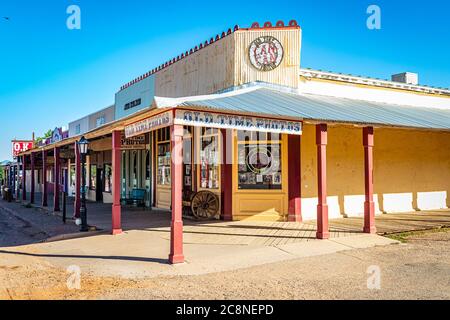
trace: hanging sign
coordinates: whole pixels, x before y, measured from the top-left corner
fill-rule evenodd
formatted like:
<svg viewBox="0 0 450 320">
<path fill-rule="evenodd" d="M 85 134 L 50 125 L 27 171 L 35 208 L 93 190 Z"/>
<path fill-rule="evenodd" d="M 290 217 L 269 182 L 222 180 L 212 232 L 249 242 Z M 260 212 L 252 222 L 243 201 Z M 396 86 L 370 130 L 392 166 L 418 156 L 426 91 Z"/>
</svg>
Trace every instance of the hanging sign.
<svg viewBox="0 0 450 320">
<path fill-rule="evenodd" d="M 168 111 L 140 121 L 132 124 L 125 127 L 125 137 L 130 138 L 136 136 L 171 125 L 173 124 L 173 115 L 172 111 Z"/>
<path fill-rule="evenodd" d="M 299 121 L 285 120 L 238 115 L 234 115 L 197 111 L 176 110 L 176 113 L 174 123 L 183 125 L 218 128 L 243 130 L 267 132 L 296 135 L 302 135 L 302 122 Z"/>
<path fill-rule="evenodd" d="M 16 158 L 20 153 L 25 152 L 33 148 L 33 142 L 31 141 L 12 141 L 12 153 L 14 158 Z"/>
<path fill-rule="evenodd" d="M 128 138 L 126 138 L 123 134 L 121 141 L 121 150 L 141 150 L 146 149 L 148 144 L 148 140 L 146 135 L 141 135 Z"/>
</svg>

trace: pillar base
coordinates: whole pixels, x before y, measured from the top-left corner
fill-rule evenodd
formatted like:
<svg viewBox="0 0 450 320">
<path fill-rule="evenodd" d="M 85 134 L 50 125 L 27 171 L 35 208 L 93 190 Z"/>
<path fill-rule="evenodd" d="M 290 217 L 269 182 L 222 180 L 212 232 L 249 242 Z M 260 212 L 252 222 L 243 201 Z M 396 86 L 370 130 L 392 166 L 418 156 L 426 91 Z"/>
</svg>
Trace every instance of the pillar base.
<svg viewBox="0 0 450 320">
<path fill-rule="evenodd" d="M 326 204 L 319 204 L 317 208 L 317 227 L 316 238 L 319 239 L 329 239 L 329 235 L 328 214 L 328 205 Z"/>
<path fill-rule="evenodd" d="M 316 234 L 316 238 L 321 240 L 325 240 L 330 238 L 329 232 L 317 232 Z"/>
<path fill-rule="evenodd" d="M 363 232 L 369 234 L 376 234 L 377 232 L 376 227 L 372 226 L 374 227 L 364 227 Z"/>
<path fill-rule="evenodd" d="M 365 233 L 374 234 L 376 233 L 375 220 L 374 215 L 375 217 L 375 205 L 373 201 L 366 201 L 364 205 L 365 209 L 364 221 L 364 225 L 363 232 Z"/>
<path fill-rule="evenodd" d="M 119 235 L 123 233 L 123 230 L 121 229 L 113 229 L 112 231 L 112 235 Z"/>
<path fill-rule="evenodd" d="M 183 244 L 183 222 L 181 221 L 173 221 L 171 227 L 171 240 L 170 247 L 169 262 L 172 264 L 184 263 Z"/>
<path fill-rule="evenodd" d="M 233 221 L 233 217 L 228 215 L 226 216 L 222 216 L 221 219 L 222 221 L 226 221 L 230 222 L 228 221 Z"/>
<path fill-rule="evenodd" d="M 289 215 L 288 218 L 288 222 L 302 222 L 302 218 L 300 214 L 296 214 L 298 215 Z"/>
<path fill-rule="evenodd" d="M 184 259 L 184 255 L 180 254 L 178 255 L 169 255 L 169 263 L 172 264 L 180 264 L 185 262 Z"/>
</svg>

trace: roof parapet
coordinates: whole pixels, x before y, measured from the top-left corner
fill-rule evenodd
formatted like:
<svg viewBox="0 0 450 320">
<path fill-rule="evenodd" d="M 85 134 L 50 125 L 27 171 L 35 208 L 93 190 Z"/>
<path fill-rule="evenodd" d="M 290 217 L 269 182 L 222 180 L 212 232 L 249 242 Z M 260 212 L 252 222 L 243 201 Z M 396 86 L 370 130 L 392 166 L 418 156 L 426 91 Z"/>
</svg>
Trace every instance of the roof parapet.
<svg viewBox="0 0 450 320">
<path fill-rule="evenodd" d="M 211 37 L 209 41 L 207 39 L 206 41 L 175 57 L 155 68 L 120 87 L 120 91 L 121 91 L 139 82 L 160 71 L 177 62 L 202 49 L 224 38 L 241 29 L 239 25 L 235 25 L 233 29 L 229 28 L 228 30 L 216 35 L 215 37 Z M 249 29 L 243 29 L 246 30 L 254 29 L 285 28 L 300 28 L 296 20 L 290 20 L 287 26 L 283 21 L 279 19 L 276 23 L 274 27 L 271 22 L 265 22 L 261 28 L 258 22 L 254 22 Z"/>
</svg>

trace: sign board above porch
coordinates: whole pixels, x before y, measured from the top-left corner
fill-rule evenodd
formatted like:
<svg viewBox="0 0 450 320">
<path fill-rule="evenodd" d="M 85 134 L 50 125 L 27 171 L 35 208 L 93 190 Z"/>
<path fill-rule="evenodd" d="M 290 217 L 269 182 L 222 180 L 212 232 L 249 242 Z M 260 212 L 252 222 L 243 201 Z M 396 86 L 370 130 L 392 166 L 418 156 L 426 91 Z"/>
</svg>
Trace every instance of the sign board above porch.
<svg viewBox="0 0 450 320">
<path fill-rule="evenodd" d="M 267 132 L 285 134 L 298 135 L 302 135 L 302 123 L 298 121 L 275 119 L 277 118 L 259 117 L 255 117 L 244 115 L 237 115 L 202 111 L 180 110 L 176 110 L 174 123 L 189 126 L 207 127 L 229 129 Z"/>
<path fill-rule="evenodd" d="M 168 111 L 143 120 L 125 127 L 125 137 L 129 138 L 141 135 L 145 133 L 175 124 L 181 125 L 203 127 L 230 129 L 267 132 L 296 135 L 302 135 L 302 123 L 299 121 L 276 119 L 277 118 L 258 117 L 210 112 L 185 110 L 176 110 L 174 119 L 172 111 Z"/>
<path fill-rule="evenodd" d="M 159 129 L 163 127 L 169 126 L 173 124 L 173 111 L 168 111 L 163 113 L 162 113 L 143 120 L 129 125 L 125 127 L 125 138 L 129 138 L 141 135 L 148 132 Z"/>
</svg>

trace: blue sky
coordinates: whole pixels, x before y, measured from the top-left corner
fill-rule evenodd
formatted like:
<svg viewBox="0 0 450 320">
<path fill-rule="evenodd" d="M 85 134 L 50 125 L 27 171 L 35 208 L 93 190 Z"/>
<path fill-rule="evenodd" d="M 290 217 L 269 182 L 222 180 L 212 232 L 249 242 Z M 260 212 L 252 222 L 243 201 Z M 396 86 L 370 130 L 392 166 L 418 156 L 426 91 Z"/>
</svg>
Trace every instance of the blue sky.
<svg viewBox="0 0 450 320">
<path fill-rule="evenodd" d="M 202 1 L 86 0 L 1 0 L 0 6 L 0 105 L 2 110 L 0 148 L 0 160 L 9 159 L 11 154 L 10 139 L 29 139 L 34 130 L 38 136 L 48 129 L 63 126 L 74 120 L 113 103 L 115 92 L 126 82 L 236 24 L 247 28 L 254 20 L 259 22 L 296 19 L 303 30 L 301 66 L 306 67 L 388 79 L 391 74 L 406 71 L 419 72 L 421 84 L 450 88 L 450 26 L 448 22 L 450 3 L 445 0 L 411 1 L 403 0 L 357 0 L 335 1 L 316 0 L 274 1 Z M 73 3 L 81 7 L 82 30 L 68 30 L 66 26 L 66 8 Z M 374 31 L 366 28 L 366 9 L 371 3 L 381 7 L 382 29 Z M 4 16 L 11 17 L 8 22 Z"/>
</svg>

